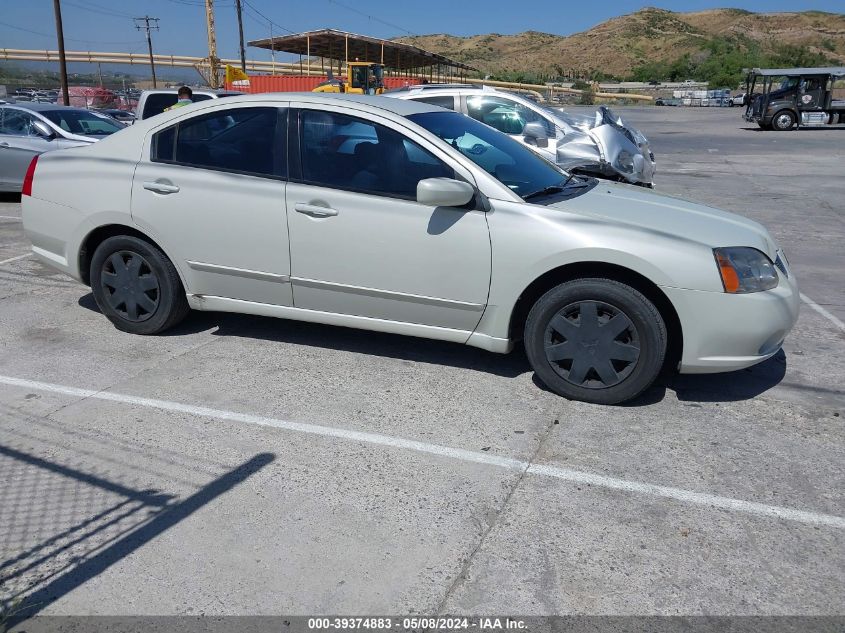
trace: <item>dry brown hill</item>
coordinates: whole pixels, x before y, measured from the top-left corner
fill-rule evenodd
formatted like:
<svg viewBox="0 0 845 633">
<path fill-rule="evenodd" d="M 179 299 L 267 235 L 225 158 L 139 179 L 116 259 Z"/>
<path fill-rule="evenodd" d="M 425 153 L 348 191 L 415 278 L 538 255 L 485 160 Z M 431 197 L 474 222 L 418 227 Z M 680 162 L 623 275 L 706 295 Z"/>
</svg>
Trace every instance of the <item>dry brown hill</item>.
<svg viewBox="0 0 845 633">
<path fill-rule="evenodd" d="M 583 32 L 567 36 L 530 31 L 512 35 L 491 34 L 462 37 L 440 34 L 400 38 L 401 40 L 473 65 L 483 72 L 498 75 L 523 72 L 564 76 L 574 70 L 585 72 L 597 70 L 619 78 L 628 77 L 634 68 L 648 62 L 672 62 L 687 53 L 693 56 L 700 55 L 707 42 L 719 37 L 738 47 L 758 46 L 765 55 L 785 46 L 805 46 L 810 52 L 823 54 L 829 61 L 845 64 L 845 15 L 819 12 L 781 13 L 755 13 L 734 9 L 719 9 L 690 13 L 677 13 L 657 8 L 646 8 L 634 13 L 611 19 Z"/>
</svg>

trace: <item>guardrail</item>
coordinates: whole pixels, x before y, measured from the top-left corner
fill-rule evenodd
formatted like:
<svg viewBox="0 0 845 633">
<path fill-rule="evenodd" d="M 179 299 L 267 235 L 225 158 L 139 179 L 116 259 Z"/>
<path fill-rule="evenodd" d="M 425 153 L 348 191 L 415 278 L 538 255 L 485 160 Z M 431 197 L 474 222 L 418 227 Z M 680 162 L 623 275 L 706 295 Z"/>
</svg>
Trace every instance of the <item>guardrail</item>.
<svg viewBox="0 0 845 633">
<path fill-rule="evenodd" d="M 136 53 L 78 51 L 66 51 L 65 55 L 67 63 L 100 63 L 142 65 L 149 65 L 150 61 L 149 55 Z M 553 101 L 555 94 L 574 94 L 581 95 L 584 91 L 572 88 L 543 84 L 534 84 L 465 78 L 461 79 L 455 78 L 452 83 L 466 83 L 487 85 L 531 92 L 543 100 L 545 94 Z M 312 63 L 310 71 L 307 64 L 301 63 L 246 60 L 247 71 L 289 75 L 318 76 L 325 75 L 325 69 L 315 68 Z M 0 61 L 26 61 L 59 62 L 59 52 L 54 50 L 36 50 L 0 48 Z M 209 70 L 208 58 L 192 56 L 153 54 L 153 60 L 156 65 Z M 637 101 L 654 101 L 653 96 L 623 93 L 593 92 L 594 97 L 606 99 L 627 99 Z M 225 65 L 240 66 L 240 60 L 232 59 L 218 59 L 217 63 L 218 67 Z"/>
</svg>

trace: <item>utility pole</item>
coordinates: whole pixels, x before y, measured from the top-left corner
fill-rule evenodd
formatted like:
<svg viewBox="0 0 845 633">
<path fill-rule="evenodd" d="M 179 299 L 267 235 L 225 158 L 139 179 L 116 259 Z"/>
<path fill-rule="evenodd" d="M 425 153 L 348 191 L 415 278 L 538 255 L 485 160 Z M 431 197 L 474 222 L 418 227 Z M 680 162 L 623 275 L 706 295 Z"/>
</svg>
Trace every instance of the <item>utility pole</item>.
<svg viewBox="0 0 845 633">
<path fill-rule="evenodd" d="M 62 93 L 65 105 L 70 105 L 66 60 L 60 0 L 54 0 L 54 8 L 60 64 L 60 76 Z"/>
<path fill-rule="evenodd" d="M 206 10 L 208 37 L 209 57 L 208 55 L 209 73 L 209 82 L 210 88 L 219 88 L 218 65 L 219 60 L 217 56 L 215 27 L 214 20 L 214 11 L 213 0 L 206 0 Z"/>
<path fill-rule="evenodd" d="M 140 31 L 142 29 L 146 31 L 150 63 L 151 67 L 153 88 L 157 88 L 157 83 L 156 79 L 151 34 L 151 30 L 159 30 L 159 18 L 154 18 L 147 15 L 143 17 L 135 18 L 134 19 L 136 23 L 136 29 Z"/>
<path fill-rule="evenodd" d="M 235 0 L 239 33 L 240 50 L 241 68 L 242 72 L 246 72 L 244 40 L 242 18 L 242 11 L 241 0 Z"/>
</svg>

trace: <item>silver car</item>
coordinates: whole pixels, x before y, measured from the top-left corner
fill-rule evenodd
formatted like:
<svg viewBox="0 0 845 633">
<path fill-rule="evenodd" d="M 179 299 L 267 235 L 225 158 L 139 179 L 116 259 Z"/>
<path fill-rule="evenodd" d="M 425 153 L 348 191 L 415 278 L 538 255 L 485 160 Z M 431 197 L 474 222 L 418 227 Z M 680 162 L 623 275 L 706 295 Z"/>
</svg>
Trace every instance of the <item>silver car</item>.
<svg viewBox="0 0 845 633">
<path fill-rule="evenodd" d="M 34 156 L 56 149 L 63 149 L 88 145 L 125 127 L 105 115 L 83 109 L 50 104 L 28 103 L 7 103 L 0 105 L 0 192 L 20 192 L 27 168 Z"/>
<path fill-rule="evenodd" d="M 462 85 L 422 85 L 387 91 L 384 96 L 418 101 L 462 112 L 520 141 L 566 170 L 598 177 L 652 187 L 656 165 L 647 137 L 606 106 L 601 106 L 590 116 L 569 113 L 558 107 L 540 104 L 520 95 L 486 86 Z"/>
<path fill-rule="evenodd" d="M 520 339 L 538 377 L 559 395 L 599 403 L 616 403 L 634 398 L 651 384 L 665 365 L 687 373 L 729 371 L 753 365 L 775 354 L 798 316 L 798 288 L 782 252 L 764 227 L 745 218 L 636 187 L 567 174 L 517 141 L 467 116 L 412 101 L 353 95 L 275 93 L 205 101 L 144 120 L 92 146 L 44 154 L 30 169 L 22 195 L 23 224 L 37 258 L 90 286 L 100 310 L 119 330 L 152 335 L 177 325 L 191 309 L 248 313 L 439 339 L 505 353 Z"/>
</svg>

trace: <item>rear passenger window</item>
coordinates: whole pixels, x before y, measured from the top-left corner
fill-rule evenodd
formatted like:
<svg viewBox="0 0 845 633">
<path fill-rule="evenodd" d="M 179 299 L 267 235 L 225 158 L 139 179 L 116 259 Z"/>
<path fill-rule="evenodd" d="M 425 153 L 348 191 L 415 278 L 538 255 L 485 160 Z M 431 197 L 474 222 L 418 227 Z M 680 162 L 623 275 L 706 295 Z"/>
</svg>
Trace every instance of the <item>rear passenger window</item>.
<svg viewBox="0 0 845 633">
<path fill-rule="evenodd" d="M 440 177 L 455 178 L 454 171 L 432 154 L 398 132 L 379 124 L 338 113 L 312 110 L 301 110 L 301 146 L 302 180 L 309 184 L 373 194 L 415 200 L 417 183 L 422 179 Z"/>
<path fill-rule="evenodd" d="M 454 97 L 452 96 L 428 96 L 426 97 L 414 98 L 413 100 L 448 109 L 455 110 Z"/>
<path fill-rule="evenodd" d="M 278 120 L 286 112 L 272 107 L 230 109 L 193 117 L 156 134 L 153 139 L 151 159 L 155 162 L 166 162 L 195 167 L 265 176 L 286 176 L 286 147 L 277 135 Z M 286 126 L 282 125 L 278 131 L 283 132 Z"/>
<path fill-rule="evenodd" d="M 153 160 L 161 162 L 173 162 L 176 133 L 176 126 L 173 126 L 163 131 L 156 134 L 153 138 L 153 143 L 152 152 Z"/>
</svg>

